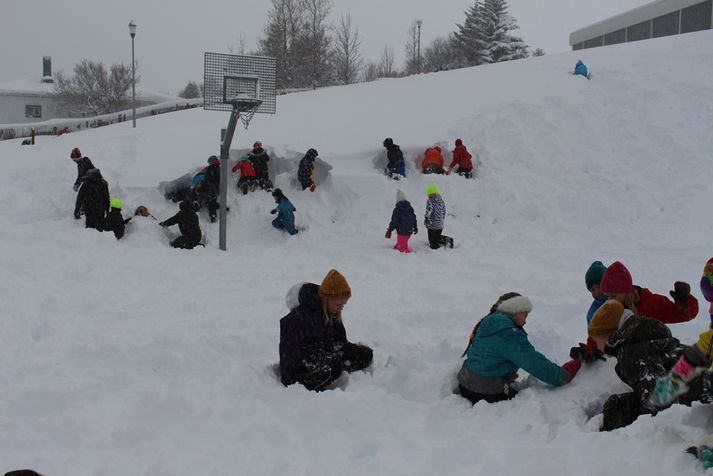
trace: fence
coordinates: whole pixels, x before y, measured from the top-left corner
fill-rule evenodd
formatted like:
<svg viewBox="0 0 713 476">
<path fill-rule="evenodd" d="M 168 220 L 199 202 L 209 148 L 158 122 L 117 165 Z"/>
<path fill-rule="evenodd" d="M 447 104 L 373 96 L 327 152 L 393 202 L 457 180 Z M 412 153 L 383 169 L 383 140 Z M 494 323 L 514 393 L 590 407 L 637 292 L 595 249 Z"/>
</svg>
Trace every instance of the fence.
<svg viewBox="0 0 713 476">
<path fill-rule="evenodd" d="M 6 140 L 31 137 L 34 131 L 34 136 L 60 135 L 70 132 L 100 127 L 132 120 L 132 110 L 127 110 L 116 113 L 87 118 L 57 119 L 34 123 L 0 126 L 0 140 Z M 203 105 L 203 98 L 165 102 L 136 109 L 136 119 L 195 108 Z"/>
</svg>

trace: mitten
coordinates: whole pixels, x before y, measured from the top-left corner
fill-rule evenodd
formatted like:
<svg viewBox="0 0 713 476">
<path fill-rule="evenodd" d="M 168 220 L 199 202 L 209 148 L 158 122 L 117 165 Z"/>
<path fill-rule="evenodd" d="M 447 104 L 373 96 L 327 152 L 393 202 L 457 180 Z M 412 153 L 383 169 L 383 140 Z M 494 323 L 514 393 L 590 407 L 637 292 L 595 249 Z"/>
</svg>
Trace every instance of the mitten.
<svg viewBox="0 0 713 476">
<path fill-rule="evenodd" d="M 675 302 L 680 305 L 687 305 L 690 295 L 690 286 L 688 283 L 677 281 L 674 285 L 674 290 L 670 291 L 670 294 L 674 301 Z"/>
<path fill-rule="evenodd" d="M 586 343 L 579 343 L 579 345 L 570 349 L 570 357 L 573 359 L 579 359 L 586 363 L 592 363 L 598 360 L 606 361 L 604 353 L 597 348 L 596 343 L 593 339 L 589 338 Z"/>
<path fill-rule="evenodd" d="M 582 364 L 581 360 L 574 359 L 569 361 L 562 365 L 562 366 L 568 375 L 568 380 L 572 380 L 580 369 Z"/>
<path fill-rule="evenodd" d="M 74 213 L 74 218 L 78 220 L 81 216 L 79 211 L 75 210 Z"/>
<path fill-rule="evenodd" d="M 79 188 L 79 184 L 74 184 L 73 189 L 76 193 L 77 192 Z"/>
<path fill-rule="evenodd" d="M 685 356 L 681 356 L 678 361 L 667 375 L 657 379 L 647 401 L 647 406 L 653 409 L 657 409 L 666 407 L 676 400 L 679 396 L 685 394 L 688 390 L 687 382 L 689 382 L 698 375 L 699 371 L 696 367 L 689 363 Z"/>
<path fill-rule="evenodd" d="M 269 212 L 272 214 L 276 214 L 278 210 L 276 209 L 274 209 Z"/>
<path fill-rule="evenodd" d="M 314 192 L 316 188 L 316 185 L 313 183 L 312 183 L 309 188 L 310 192 Z"/>
<path fill-rule="evenodd" d="M 390 239 L 392 235 L 392 232 L 389 230 L 387 230 L 384 236 L 385 236 L 386 239 Z"/>
</svg>

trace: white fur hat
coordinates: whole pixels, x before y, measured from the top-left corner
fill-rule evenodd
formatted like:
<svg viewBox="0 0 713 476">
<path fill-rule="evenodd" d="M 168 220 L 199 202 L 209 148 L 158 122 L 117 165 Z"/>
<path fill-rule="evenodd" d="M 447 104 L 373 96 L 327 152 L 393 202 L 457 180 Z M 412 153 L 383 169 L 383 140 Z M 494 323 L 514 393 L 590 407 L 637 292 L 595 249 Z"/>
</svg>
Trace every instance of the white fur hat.
<svg viewBox="0 0 713 476">
<path fill-rule="evenodd" d="M 406 198 L 404 193 L 401 189 L 397 189 L 396 194 L 396 202 L 406 201 Z"/>
<path fill-rule="evenodd" d="M 502 302 L 497 306 L 497 310 L 512 315 L 522 312 L 531 312 L 533 307 L 531 302 L 528 297 L 522 296 L 517 296 L 506 300 Z"/>
</svg>

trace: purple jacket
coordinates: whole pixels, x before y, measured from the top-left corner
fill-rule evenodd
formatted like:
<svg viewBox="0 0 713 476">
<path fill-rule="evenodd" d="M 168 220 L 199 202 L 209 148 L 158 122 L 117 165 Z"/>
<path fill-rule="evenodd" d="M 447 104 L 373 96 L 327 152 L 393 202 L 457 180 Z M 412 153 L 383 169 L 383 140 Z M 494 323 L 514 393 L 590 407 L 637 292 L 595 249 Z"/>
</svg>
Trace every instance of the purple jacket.
<svg viewBox="0 0 713 476">
<path fill-rule="evenodd" d="M 410 235 L 417 231 L 417 220 L 413 209 L 408 201 L 403 200 L 397 203 L 393 211 L 391 221 L 388 228 L 388 231 L 396 230 L 398 235 Z"/>
</svg>

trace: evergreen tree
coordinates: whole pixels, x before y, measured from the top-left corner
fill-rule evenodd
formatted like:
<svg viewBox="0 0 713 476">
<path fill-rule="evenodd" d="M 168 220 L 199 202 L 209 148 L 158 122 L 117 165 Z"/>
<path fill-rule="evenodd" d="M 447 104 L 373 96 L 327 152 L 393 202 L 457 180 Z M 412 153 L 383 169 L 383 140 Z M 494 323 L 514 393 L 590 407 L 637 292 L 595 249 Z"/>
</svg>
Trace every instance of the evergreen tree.
<svg viewBox="0 0 713 476">
<path fill-rule="evenodd" d="M 201 97 L 201 91 L 197 83 L 190 81 L 183 90 L 181 90 L 178 94 L 179 97 L 188 99 Z"/>
<path fill-rule="evenodd" d="M 508 14 L 508 5 L 506 0 L 484 0 L 482 6 L 482 15 L 484 19 L 484 24 L 483 33 L 485 37 L 485 43 L 489 52 L 490 62 L 498 62 L 527 57 L 529 55 L 527 46 L 520 38 L 509 35 L 509 32 L 519 28 L 516 21 L 512 16 Z"/>
<path fill-rule="evenodd" d="M 488 40 L 486 36 L 486 12 L 484 6 L 480 1 L 476 0 L 473 6 L 465 13 L 466 17 L 465 21 L 462 25 L 458 25 L 458 31 L 454 33 L 454 43 L 455 47 L 459 53 L 461 66 L 473 66 L 491 62 L 490 51 Z"/>
</svg>

